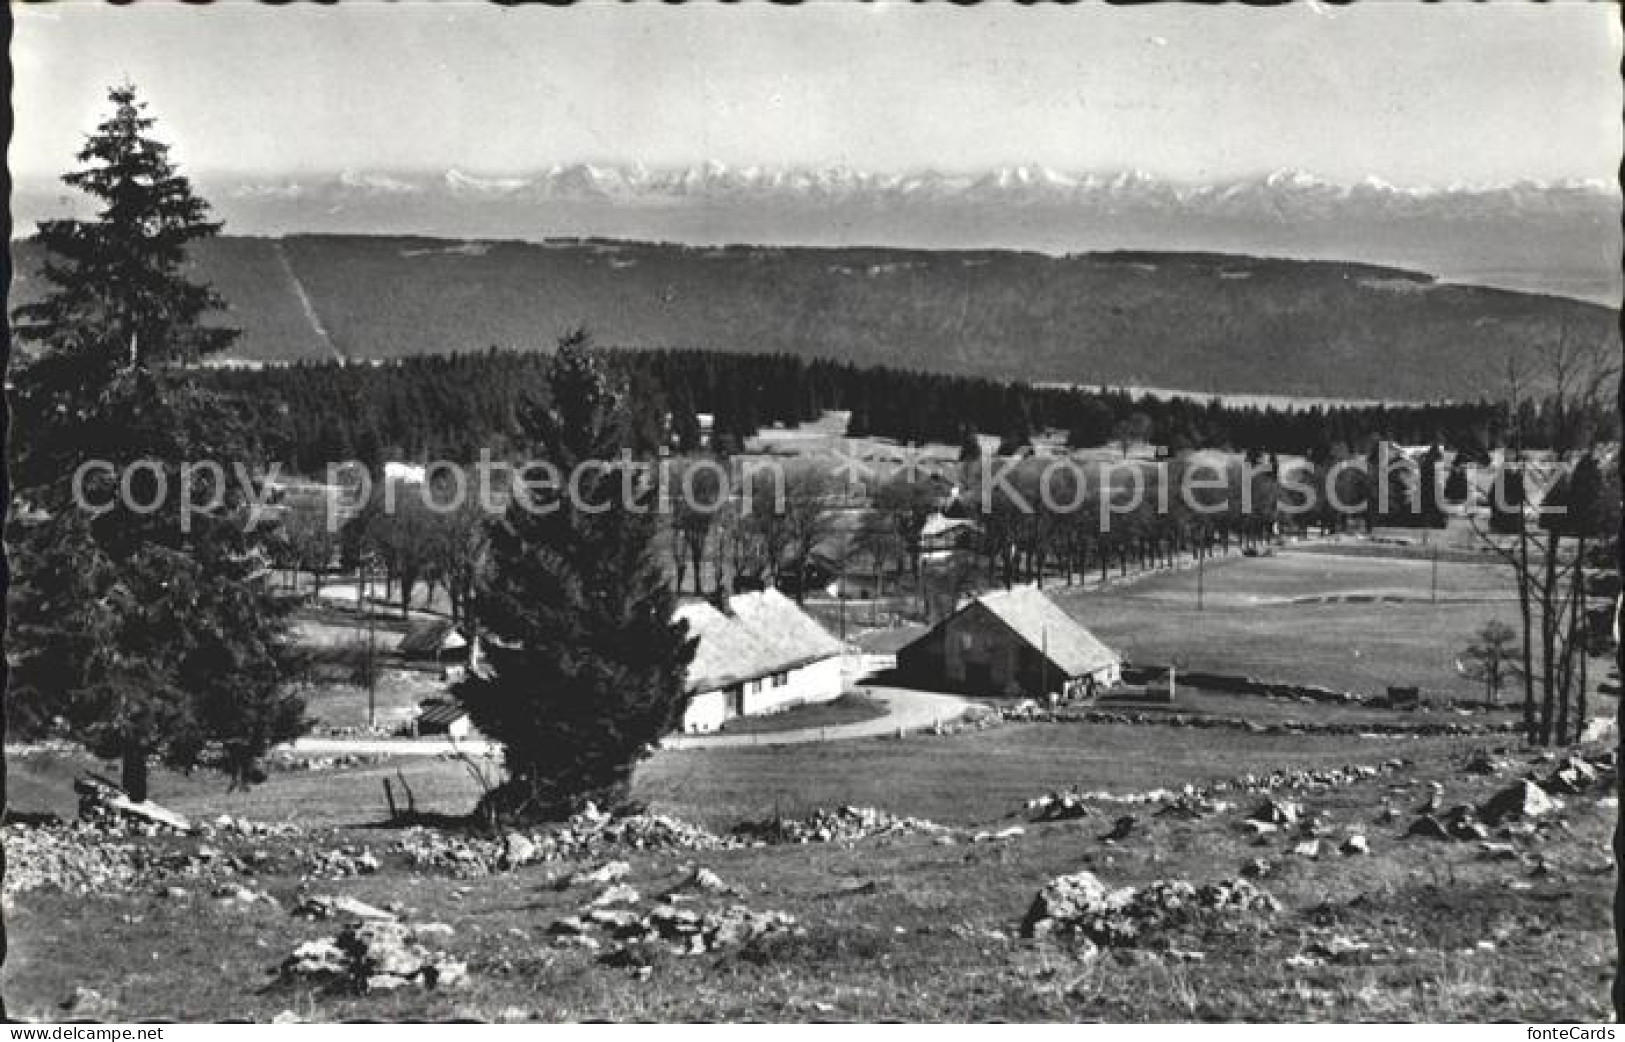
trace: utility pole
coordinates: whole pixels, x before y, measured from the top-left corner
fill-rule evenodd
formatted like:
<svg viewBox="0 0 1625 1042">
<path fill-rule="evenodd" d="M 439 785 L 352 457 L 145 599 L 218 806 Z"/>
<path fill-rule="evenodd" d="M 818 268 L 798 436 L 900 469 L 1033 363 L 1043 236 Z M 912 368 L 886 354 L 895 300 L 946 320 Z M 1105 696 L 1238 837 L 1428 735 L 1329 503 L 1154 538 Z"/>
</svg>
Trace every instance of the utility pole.
<svg viewBox="0 0 1625 1042">
<path fill-rule="evenodd" d="M 1040 695 L 1048 696 L 1047 679 L 1048 653 L 1047 634 L 1047 626 L 1041 625 L 1041 676 Z"/>
<path fill-rule="evenodd" d="M 370 574 L 364 554 L 360 566 L 360 601 L 365 612 L 367 627 L 367 643 L 365 672 L 368 692 L 368 729 L 376 729 L 376 620 L 366 595 Z"/>
<path fill-rule="evenodd" d="M 1204 608 L 1205 578 L 1205 545 L 1199 544 L 1197 548 L 1197 610 L 1201 612 Z"/>
</svg>

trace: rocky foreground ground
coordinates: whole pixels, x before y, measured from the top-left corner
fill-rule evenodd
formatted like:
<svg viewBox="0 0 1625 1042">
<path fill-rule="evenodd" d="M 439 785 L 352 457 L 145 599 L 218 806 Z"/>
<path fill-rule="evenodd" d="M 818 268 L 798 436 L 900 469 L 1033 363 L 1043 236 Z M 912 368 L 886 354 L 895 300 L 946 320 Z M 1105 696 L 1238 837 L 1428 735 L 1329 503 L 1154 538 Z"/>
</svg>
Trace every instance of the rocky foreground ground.
<svg viewBox="0 0 1625 1042">
<path fill-rule="evenodd" d="M 340 1019 L 344 1018 L 633 1019 L 1589 1020 L 1602 1018 L 1613 961 L 1608 909 L 1614 873 L 1608 843 L 1616 809 L 1612 754 L 1488 749 L 1257 775 L 1177 791 L 1045 793 L 981 828 L 952 827 L 871 808 L 835 808 L 712 831 L 662 815 L 586 813 L 559 827 L 493 835 L 434 828 L 309 829 L 226 818 L 190 823 L 119 805 L 116 796 L 87 785 L 84 821 L 6 826 L 8 920 L 13 932 L 5 995 L 14 1013 L 41 1019 Z"/>
</svg>

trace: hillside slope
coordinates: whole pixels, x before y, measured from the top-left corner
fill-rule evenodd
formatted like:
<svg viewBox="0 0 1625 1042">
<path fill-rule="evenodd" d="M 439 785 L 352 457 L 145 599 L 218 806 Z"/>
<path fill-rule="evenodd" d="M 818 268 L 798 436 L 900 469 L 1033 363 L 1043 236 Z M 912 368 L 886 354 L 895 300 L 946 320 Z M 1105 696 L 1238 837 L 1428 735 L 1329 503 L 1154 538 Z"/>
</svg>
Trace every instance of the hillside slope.
<svg viewBox="0 0 1625 1042">
<path fill-rule="evenodd" d="M 698 248 L 626 241 L 478 242 L 373 236 L 296 236 L 283 239 L 226 238 L 202 247 L 196 266 L 232 303 L 231 321 L 246 332 L 233 354 L 240 359 L 375 358 L 500 347 L 541 348 L 571 326 L 587 325 L 604 344 L 782 352 L 1009 379 L 1185 387 L 1194 390 L 1405 399 L 1495 396 L 1508 354 L 1526 354 L 1567 326 L 1571 337 L 1614 338 L 1615 311 L 1561 298 L 1436 283 L 1427 275 L 1360 264 L 1271 260 L 1208 254 L 1118 253 L 1053 257 L 1036 253 L 875 249 Z M 31 243 L 13 243 L 18 273 L 12 304 L 37 291 L 38 252 Z"/>
</svg>

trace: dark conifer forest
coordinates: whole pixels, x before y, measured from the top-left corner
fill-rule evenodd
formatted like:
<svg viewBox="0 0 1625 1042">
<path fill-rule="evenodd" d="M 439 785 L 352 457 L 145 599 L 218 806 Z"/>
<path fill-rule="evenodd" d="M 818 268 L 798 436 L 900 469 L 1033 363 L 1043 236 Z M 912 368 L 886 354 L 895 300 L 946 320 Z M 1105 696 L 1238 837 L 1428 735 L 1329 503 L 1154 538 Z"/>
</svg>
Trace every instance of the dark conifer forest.
<svg viewBox="0 0 1625 1042">
<path fill-rule="evenodd" d="M 1178 449 L 1219 448 L 1316 457 L 1362 451 L 1376 440 L 1439 445 L 1475 458 L 1514 441 L 1526 449 L 1570 448 L 1575 421 L 1529 400 L 1514 411 L 1494 402 L 1287 409 L 1031 385 L 773 354 L 675 350 L 603 349 L 603 359 L 626 383 L 633 411 L 635 444 L 645 451 L 737 450 L 760 428 L 813 421 L 829 409 L 850 412 L 849 435 L 960 446 L 971 431 L 1021 443 L 1035 431 L 1059 430 L 1073 448 L 1104 447 L 1131 437 Z M 371 364 L 303 363 L 259 369 L 200 370 L 199 379 L 233 399 L 259 432 L 268 456 L 299 472 L 314 473 L 330 462 L 395 459 L 477 461 L 483 449 L 498 458 L 534 447 L 524 419 L 531 405 L 546 401 L 548 354 L 494 350 L 473 354 L 424 356 Z M 1602 414 L 1583 424 L 1592 439 L 1616 438 L 1617 420 Z M 714 417 L 710 438 L 702 438 L 698 413 Z"/>
</svg>

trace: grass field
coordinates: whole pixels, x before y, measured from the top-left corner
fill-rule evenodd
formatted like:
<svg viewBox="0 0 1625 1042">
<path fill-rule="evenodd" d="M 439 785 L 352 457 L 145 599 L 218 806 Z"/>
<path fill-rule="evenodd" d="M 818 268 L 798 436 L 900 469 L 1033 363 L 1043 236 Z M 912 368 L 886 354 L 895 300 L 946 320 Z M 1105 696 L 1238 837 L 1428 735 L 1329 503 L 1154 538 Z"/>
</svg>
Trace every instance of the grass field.
<svg viewBox="0 0 1625 1042">
<path fill-rule="evenodd" d="M 642 763 L 635 774 L 633 797 L 658 810 L 720 828 L 773 813 L 849 804 L 882 806 L 894 812 L 962 824 L 988 823 L 1012 813 L 1031 797 L 1072 785 L 1120 793 L 1218 780 L 1271 766 L 1333 765 L 1456 748 L 1472 744 L 1468 739 L 1359 739 L 1123 725 L 1014 723 L 958 735 L 868 739 L 791 746 L 661 751 Z M 391 763 L 340 770 L 274 772 L 268 784 L 230 793 L 216 776 L 155 773 L 152 798 L 183 813 L 202 817 L 225 813 L 267 821 L 295 821 L 324 827 L 376 825 L 387 817 L 382 780 L 406 778 L 422 811 L 456 815 L 471 811 L 481 791 L 465 764 L 448 759 L 405 756 Z M 15 759 L 10 784 L 13 809 L 74 814 L 71 779 L 79 769 L 99 767 L 87 758 L 43 755 Z M 481 760 L 480 766 L 494 776 L 499 765 Z M 116 778 L 112 764 L 98 768 Z"/>
<path fill-rule="evenodd" d="M 1368 556 L 1291 551 L 1260 558 L 1229 557 L 1213 562 L 1203 576 L 1205 610 L 1197 610 L 1195 570 L 1159 574 L 1103 590 L 1051 587 L 1050 592 L 1078 620 L 1133 663 L 1163 665 L 1180 658 L 1188 669 L 1249 676 L 1268 681 L 1325 686 L 1362 694 L 1382 694 L 1389 685 L 1420 687 L 1426 695 L 1481 699 L 1481 684 L 1458 674 L 1454 663 L 1486 621 L 1500 620 L 1516 627 L 1518 610 L 1506 569 L 1492 564 L 1439 563 L 1439 603 L 1430 602 L 1431 562 Z M 1611 662 L 1595 657 L 1590 668 L 1593 688 L 1605 678 Z"/>
<path fill-rule="evenodd" d="M 1429 601 L 1434 594 L 1435 571 L 1431 561 L 1337 554 L 1329 550 L 1322 553 L 1279 552 L 1275 556 L 1251 558 L 1235 556 L 1214 559 L 1205 566 L 1202 581 L 1204 605 L 1217 608 L 1303 602 L 1324 598 L 1355 597 Z M 1516 598 L 1515 578 L 1509 569 L 1478 563 L 1439 562 L 1436 572 L 1436 595 L 1440 601 L 1510 601 Z M 1123 590 L 1125 596 L 1195 606 L 1198 579 L 1194 568 L 1150 576 Z"/>
</svg>

